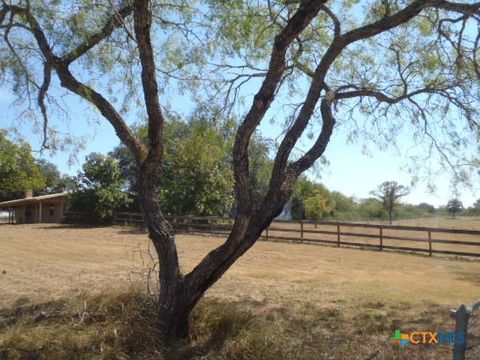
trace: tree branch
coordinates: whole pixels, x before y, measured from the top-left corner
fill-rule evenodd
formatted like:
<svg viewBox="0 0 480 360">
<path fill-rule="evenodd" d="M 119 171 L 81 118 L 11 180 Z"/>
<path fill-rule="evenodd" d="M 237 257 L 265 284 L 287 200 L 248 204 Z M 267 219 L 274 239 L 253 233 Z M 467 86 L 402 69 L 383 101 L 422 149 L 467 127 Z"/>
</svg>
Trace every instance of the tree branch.
<svg viewBox="0 0 480 360">
<path fill-rule="evenodd" d="M 333 92 L 330 92 L 322 99 L 320 108 L 323 122 L 322 129 L 316 141 L 309 151 L 296 161 L 289 165 L 286 173 L 291 173 L 295 180 L 299 175 L 312 166 L 315 161 L 321 156 L 322 156 L 330 139 L 336 122 L 332 112 L 332 106 L 335 96 Z"/>
<path fill-rule="evenodd" d="M 338 18 L 332 10 L 326 6 L 322 6 L 321 9 L 324 12 L 330 17 L 334 25 L 334 38 L 336 38 L 340 37 L 341 33 L 341 26 L 340 22 Z"/>
<path fill-rule="evenodd" d="M 112 34 L 114 30 L 124 25 L 124 19 L 130 15 L 133 11 L 133 5 L 128 4 L 119 10 L 114 9 L 115 13 L 105 24 L 99 32 L 92 34 L 86 38 L 83 42 L 74 49 L 69 52 L 62 57 L 62 61 L 66 64 L 69 64 L 76 60 L 87 52 L 94 47 L 103 40 Z"/>
<path fill-rule="evenodd" d="M 480 2 L 469 4 L 460 3 L 445 1 L 442 1 L 435 3 L 435 7 L 438 8 L 450 11 L 461 13 L 465 15 L 470 15 L 479 14 L 480 4 Z"/>
<path fill-rule="evenodd" d="M 43 82 L 40 88 L 37 101 L 41 111 L 43 118 L 43 138 L 41 146 L 41 150 L 47 148 L 47 138 L 48 120 L 48 116 L 45 101 L 46 94 L 48 90 L 50 84 L 51 78 L 51 72 L 52 66 L 50 62 L 45 62 L 44 67 L 44 77 Z"/>
<path fill-rule="evenodd" d="M 23 17 L 29 25 L 30 31 L 33 35 L 46 62 L 50 64 L 60 78 L 61 85 L 96 106 L 104 117 L 109 121 L 114 128 L 118 137 L 127 146 L 134 156 L 137 162 L 142 162 L 145 157 L 144 148 L 132 132 L 122 117 L 110 103 L 100 94 L 88 86 L 82 83 L 75 78 L 68 68 L 68 64 L 54 54 L 48 41 L 40 25 L 27 8 L 14 5 L 3 4 L 0 14 L 7 14 L 8 12 Z"/>
<path fill-rule="evenodd" d="M 238 129 L 233 152 L 233 159 L 235 178 L 235 185 L 237 204 L 237 215 L 231 232 L 226 242 L 222 245 L 208 254 L 185 278 L 188 287 L 192 289 L 193 295 L 201 293 L 222 276 L 232 263 L 254 244 L 259 234 L 254 233 L 259 230 L 249 227 L 252 204 L 251 185 L 249 175 L 248 146 L 250 138 L 271 104 L 278 86 L 286 67 L 285 60 L 286 51 L 295 38 L 304 30 L 319 11 L 325 0 L 310 0 L 302 3 L 294 15 L 289 19 L 285 27 L 275 38 L 274 45 L 271 55 L 268 70 L 260 89 L 255 96 L 251 107 L 244 120 Z M 270 222 L 269 218 L 265 216 L 264 220 Z"/>
<path fill-rule="evenodd" d="M 140 164 L 146 159 L 145 149 L 138 139 L 133 133 L 122 117 L 107 99 L 90 87 L 78 81 L 70 71 L 67 66 L 60 62 L 54 62 L 54 67 L 61 81 L 61 85 L 97 107 L 101 114 L 110 122 L 119 138 L 127 147 L 132 153 L 137 163 Z"/>
<path fill-rule="evenodd" d="M 251 187 L 249 175 L 248 146 L 250 138 L 267 111 L 274 97 L 275 92 L 285 70 L 285 57 L 287 49 L 294 40 L 305 28 L 316 15 L 326 0 L 309 0 L 301 4 L 296 13 L 292 16 L 283 30 L 275 37 L 274 46 L 271 54 L 268 71 L 260 89 L 255 96 L 251 107 L 244 120 L 238 129 L 235 141 L 233 153 L 234 155 L 233 159 L 235 178 L 235 186 L 237 202 L 237 211 L 239 215 L 246 215 L 251 207 Z"/>
<path fill-rule="evenodd" d="M 344 49 L 349 45 L 360 40 L 369 38 L 398 26 L 408 21 L 417 15 L 426 7 L 438 5 L 438 1 L 419 0 L 413 3 L 394 14 L 386 16 L 375 22 L 350 31 L 342 35 L 337 36 L 327 50 L 318 66 L 312 75 L 310 71 L 306 72 L 312 79 L 311 85 L 305 102 L 297 118 L 285 136 L 280 146 L 276 156 L 270 184 L 268 192 L 264 200 L 265 203 L 280 190 L 287 175 L 285 171 L 291 151 L 306 127 L 320 96 L 322 88 L 325 88 L 324 82 L 328 71 L 331 65 Z M 435 90 L 424 88 L 398 98 L 391 98 L 380 92 L 365 89 L 336 95 L 337 98 L 343 98 L 361 96 L 373 96 L 378 100 L 390 103 L 395 103 L 412 96 L 422 93 L 431 93 Z M 478 10 L 480 3 L 465 7 L 459 6 L 457 4 L 442 2 L 444 8 L 454 11 L 473 12 Z"/>
<path fill-rule="evenodd" d="M 225 244 L 209 253 L 185 279 L 197 288 L 215 282 L 228 267 L 232 259 L 237 259 L 252 243 L 249 235 L 258 227 L 268 224 L 284 203 L 293 189 L 296 178 L 322 155 L 329 140 L 335 123 L 331 108 L 334 93 L 322 100 L 321 110 L 324 121 L 321 134 L 311 149 L 285 171 L 289 153 L 303 131 L 320 97 L 321 90 L 326 87 L 324 80 L 329 68 L 345 47 L 354 42 L 374 36 L 406 22 L 418 14 L 421 10 L 430 5 L 433 1 L 418 0 L 393 15 L 385 17 L 378 21 L 337 37 L 326 52 L 316 69 L 307 98 L 290 132 L 287 133 L 283 152 L 278 151 L 276 161 L 276 169 L 273 173 L 268 193 L 254 217 L 259 219 L 256 224 L 245 222 L 245 216 L 251 212 L 251 189 L 248 170 L 248 145 L 250 137 L 255 130 L 270 105 L 279 82 L 285 69 L 285 53 L 288 46 L 303 30 L 320 9 L 323 3 L 311 1 L 302 4 L 295 15 L 291 17 L 285 29 L 276 37 L 267 74 L 260 91 L 256 94 L 251 108 L 237 132 L 234 149 L 234 166 L 236 185 L 237 215 L 234 227 Z M 298 16 L 308 17 L 307 22 L 299 20 Z M 279 182 L 275 178 L 275 174 L 281 174 Z M 312 7 L 317 11 L 312 14 Z M 295 32 L 291 27 L 296 26 Z"/>
<path fill-rule="evenodd" d="M 422 0 L 418 0 L 393 15 L 387 16 L 373 23 L 335 37 L 319 63 L 313 74 L 310 87 L 305 101 L 296 119 L 284 137 L 275 158 L 269 189 L 264 199 L 261 207 L 262 211 L 269 207 L 268 202 L 279 193 L 281 189 L 289 192 L 294 183 L 291 179 L 287 179 L 287 163 L 292 150 L 308 124 L 309 121 L 320 98 L 322 89 L 328 89 L 325 83 L 325 79 L 330 68 L 333 63 L 347 46 L 355 42 L 372 37 L 408 21 L 418 14 L 430 2 Z M 303 163 L 307 160 L 303 159 L 298 165 Z M 313 151 L 309 156 L 317 152 Z M 289 183 L 285 187 L 285 181 Z"/>
<path fill-rule="evenodd" d="M 149 140 L 148 153 L 144 166 L 146 172 L 145 176 L 155 178 L 162 158 L 163 142 L 163 130 L 164 120 L 159 101 L 154 57 L 150 33 L 152 18 L 151 11 L 149 7 L 150 3 L 148 0 L 142 0 L 137 3 L 134 12 L 134 25 L 142 70 L 141 75 L 144 97 L 148 118 L 148 136 Z"/>
</svg>

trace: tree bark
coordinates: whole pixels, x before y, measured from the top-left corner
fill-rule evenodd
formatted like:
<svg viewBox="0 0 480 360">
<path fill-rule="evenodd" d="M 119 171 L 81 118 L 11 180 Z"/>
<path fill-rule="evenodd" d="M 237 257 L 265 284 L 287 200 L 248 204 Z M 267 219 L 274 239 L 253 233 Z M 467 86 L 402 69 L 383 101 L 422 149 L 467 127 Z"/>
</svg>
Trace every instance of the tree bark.
<svg viewBox="0 0 480 360">
<path fill-rule="evenodd" d="M 158 313 L 160 329 L 167 341 L 175 339 L 184 338 L 188 335 L 188 317 L 193 306 L 188 307 L 188 295 L 185 290 L 183 274 L 181 274 L 173 230 L 171 226 L 162 214 L 158 204 L 155 188 L 155 183 L 156 177 L 145 177 L 140 175 L 138 181 L 139 186 L 138 197 L 148 231 L 149 237 L 156 251 L 159 263 L 159 280 L 160 289 L 158 297 Z M 143 174 L 148 171 L 142 171 L 141 174 Z"/>
</svg>

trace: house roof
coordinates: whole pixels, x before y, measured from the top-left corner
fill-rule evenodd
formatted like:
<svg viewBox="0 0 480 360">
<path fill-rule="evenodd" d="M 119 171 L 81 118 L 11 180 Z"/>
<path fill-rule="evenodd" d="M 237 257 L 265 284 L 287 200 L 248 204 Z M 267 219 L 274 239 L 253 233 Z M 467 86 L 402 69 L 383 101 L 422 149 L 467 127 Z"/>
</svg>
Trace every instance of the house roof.
<svg viewBox="0 0 480 360">
<path fill-rule="evenodd" d="M 51 194 L 32 197 L 12 200 L 3 202 L 0 202 L 0 209 L 5 208 L 10 208 L 21 205 L 28 204 L 38 203 L 38 202 L 46 200 L 51 200 L 65 198 L 68 194 L 67 192 L 63 192 L 61 193 Z"/>
</svg>

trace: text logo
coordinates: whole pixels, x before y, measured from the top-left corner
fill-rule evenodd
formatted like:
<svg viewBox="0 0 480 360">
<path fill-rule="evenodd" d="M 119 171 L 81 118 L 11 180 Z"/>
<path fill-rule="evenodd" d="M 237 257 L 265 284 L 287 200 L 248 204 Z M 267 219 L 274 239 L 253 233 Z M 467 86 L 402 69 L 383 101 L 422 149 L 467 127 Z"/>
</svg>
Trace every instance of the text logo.
<svg viewBox="0 0 480 360">
<path fill-rule="evenodd" d="M 428 345 L 435 344 L 464 344 L 466 340 L 465 333 L 460 333 L 456 334 L 452 332 L 444 332 L 446 333 L 435 331 L 436 332 L 428 331 L 416 331 L 409 333 L 403 333 L 398 329 L 394 331 L 394 336 L 390 339 L 403 348 L 408 344 L 418 345 L 419 344 L 424 344 Z"/>
</svg>

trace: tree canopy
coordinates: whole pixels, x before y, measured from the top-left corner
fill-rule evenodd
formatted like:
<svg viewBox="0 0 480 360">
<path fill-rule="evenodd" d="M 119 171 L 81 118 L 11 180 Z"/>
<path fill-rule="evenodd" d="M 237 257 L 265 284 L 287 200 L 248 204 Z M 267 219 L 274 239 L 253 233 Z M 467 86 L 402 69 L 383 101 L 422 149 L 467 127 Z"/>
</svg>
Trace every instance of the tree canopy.
<svg viewBox="0 0 480 360">
<path fill-rule="evenodd" d="M 398 203 L 400 198 L 405 196 L 409 194 L 410 190 L 408 187 L 399 184 L 395 181 L 386 181 L 379 185 L 377 189 L 371 192 L 375 197 L 380 200 L 384 208 L 388 214 L 390 224 L 392 223 L 392 219 L 393 213 L 395 207 Z"/>
<path fill-rule="evenodd" d="M 176 124 L 176 126 L 187 126 L 187 134 L 176 139 L 174 135 L 178 132 L 174 125 L 169 128 L 165 135 L 166 143 L 166 149 L 158 186 L 160 203 L 165 212 L 173 214 L 214 215 L 227 215 L 231 211 L 234 199 L 232 190 L 233 186 L 233 173 L 229 163 L 231 146 L 217 129 L 204 123 L 185 125 Z"/>
<path fill-rule="evenodd" d="M 43 159 L 37 159 L 36 164 L 45 179 L 45 187 L 40 191 L 46 193 L 52 193 L 61 191 L 62 186 L 61 183 L 62 180 L 60 172 L 55 164 Z"/>
<path fill-rule="evenodd" d="M 120 175 L 120 168 L 118 163 L 114 158 L 96 153 L 91 153 L 87 157 L 82 170 L 77 177 L 76 182 L 76 191 L 70 195 L 71 207 L 73 211 L 77 211 L 86 212 L 88 216 L 94 219 L 106 221 L 111 220 L 115 212 L 120 206 L 129 204 L 131 200 L 128 195 L 124 190 L 125 183 Z"/>
<path fill-rule="evenodd" d="M 462 210 L 463 209 L 463 205 L 461 201 L 459 199 L 455 198 L 450 200 L 449 200 L 446 206 L 447 211 L 452 214 L 452 217 L 455 218 L 456 214 Z"/>
<path fill-rule="evenodd" d="M 21 143 L 17 144 L 9 140 L 5 131 L 0 130 L 0 201 L 23 197 L 23 193 L 27 190 L 37 190 L 45 188 L 45 178 L 38 166 L 31 152 L 30 146 L 26 143 Z"/>
<path fill-rule="evenodd" d="M 473 205 L 473 212 L 477 214 L 480 213 L 480 199 L 477 199 Z"/>
<path fill-rule="evenodd" d="M 335 204 L 328 190 L 322 184 L 313 182 L 304 176 L 297 181 L 293 194 L 291 198 L 292 212 L 293 217 L 297 219 L 320 220 L 328 216 L 333 214 Z"/>
<path fill-rule="evenodd" d="M 165 123 L 164 140 L 164 160 L 159 168 L 158 191 L 158 199 L 165 212 L 172 215 L 206 215 L 227 216 L 231 214 L 234 206 L 232 157 L 233 137 L 235 123 L 230 120 L 215 123 L 202 114 L 182 120 L 174 115 Z M 252 162 L 251 178 L 253 186 L 254 198 L 259 201 L 266 191 L 271 167 L 271 161 L 268 156 L 268 148 L 265 142 L 257 135 L 250 144 L 250 155 Z M 135 179 L 136 167 L 134 159 L 125 146 L 119 145 L 110 154 L 119 161 L 122 176 L 129 185 L 129 192 L 136 193 Z M 139 127 L 137 131 L 143 142 L 147 142 L 147 132 L 146 127 Z"/>
<path fill-rule="evenodd" d="M 75 182 L 73 177 L 66 175 L 62 175 L 56 165 L 44 159 L 36 159 L 36 164 L 45 179 L 45 186 L 34 193 L 40 195 L 58 193 L 68 191 L 72 191 L 76 189 Z"/>
<path fill-rule="evenodd" d="M 416 143 L 425 145 L 424 160 L 435 158 L 434 150 L 446 165 L 472 164 L 467 147 L 472 141 L 468 134 L 476 131 L 478 68 L 476 57 L 477 40 L 475 27 L 477 3 L 465 3 L 414 1 L 334 2 L 270 1 L 266 3 L 247 1 L 176 1 L 168 5 L 156 2 L 151 3 L 153 35 L 150 39 L 158 73 L 158 81 L 172 89 L 165 99 L 190 91 L 196 102 L 205 105 L 238 102 L 243 95 L 242 86 L 267 76 L 271 50 L 275 48 L 275 35 L 290 23 L 289 32 L 296 26 L 295 32 L 280 49 L 286 55 L 279 81 L 279 96 L 274 99 L 283 105 L 287 114 L 283 126 L 287 130 L 295 117 L 313 114 L 317 102 L 330 88 L 335 95 L 334 104 L 337 115 L 336 123 L 349 130 L 352 138 L 364 136 L 382 145 L 394 143 L 398 134 L 405 130 L 415 138 Z M 22 99 L 26 94 L 30 99 L 29 108 L 38 103 L 41 116 L 48 120 L 49 106 L 53 111 L 59 104 L 52 95 L 48 96 L 49 88 L 59 82 L 75 93 L 106 110 L 105 100 L 118 107 L 120 117 L 143 105 L 140 79 L 133 70 L 140 65 L 133 33 L 133 2 L 121 1 L 113 7 L 109 2 L 95 4 L 78 0 L 70 6 L 60 1 L 44 4 L 38 1 L 29 1 L 28 16 L 21 2 L 2 7 L 2 22 L 7 41 L 3 42 L 2 78 L 11 81 L 13 91 Z M 69 81 L 85 71 L 97 75 L 99 81 L 92 87 Z M 44 146 L 52 146 L 58 140 L 53 123 L 46 122 Z M 56 78 L 59 63 L 54 61 L 55 57 L 61 59 L 69 71 Z M 312 134 L 321 129 L 311 123 L 306 131 Z M 309 92 L 311 100 L 304 106 L 298 106 Z M 50 52 L 45 45 L 55 42 L 55 51 Z M 456 167 L 460 179 L 466 167 Z M 457 117 L 464 118 L 465 122 L 455 121 Z M 309 10 L 309 15 L 298 21 Z M 37 31 L 24 31 L 34 27 Z"/>
</svg>

